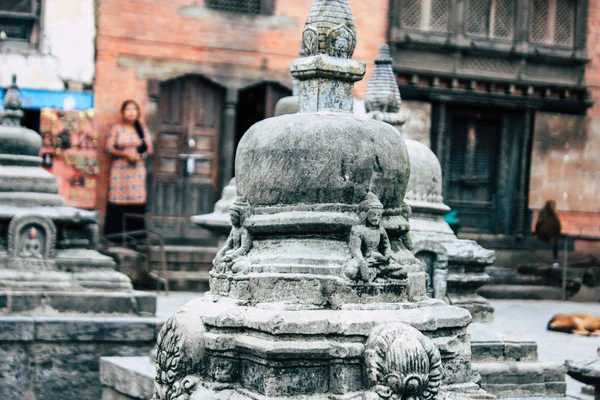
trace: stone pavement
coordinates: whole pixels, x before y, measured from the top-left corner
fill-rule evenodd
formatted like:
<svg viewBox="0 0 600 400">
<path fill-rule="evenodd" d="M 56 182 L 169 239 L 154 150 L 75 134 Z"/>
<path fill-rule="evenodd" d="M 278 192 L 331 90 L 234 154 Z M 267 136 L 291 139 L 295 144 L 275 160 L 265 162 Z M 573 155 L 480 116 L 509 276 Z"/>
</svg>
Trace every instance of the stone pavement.
<svg viewBox="0 0 600 400">
<path fill-rule="evenodd" d="M 556 332 L 547 331 L 546 326 L 553 315 L 560 313 L 586 313 L 600 316 L 600 304 L 596 303 L 563 302 L 559 301 L 513 300 L 491 300 L 492 305 L 495 309 L 495 321 L 490 324 L 491 328 L 504 333 L 507 338 L 535 340 L 538 344 L 539 360 L 563 364 L 566 359 L 583 360 L 593 358 L 600 343 L 600 337 L 584 337 Z M 165 319 L 174 314 L 178 308 L 201 295 L 197 293 L 183 292 L 172 292 L 168 297 L 161 293 L 158 297 L 156 317 Z M 567 394 L 572 395 L 579 395 L 582 384 L 567 376 Z"/>
<path fill-rule="evenodd" d="M 535 340 L 538 344 L 539 361 L 562 363 L 567 359 L 578 360 L 587 360 L 595 357 L 597 349 L 600 345 L 600 337 L 585 337 L 557 332 L 553 332 L 546 329 L 547 324 L 553 315 L 561 313 L 565 314 L 584 313 L 600 316 L 600 303 L 588 303 L 553 301 L 509 300 L 490 300 L 495 309 L 495 320 L 492 324 L 494 328 L 504 332 L 508 336 L 519 338 Z M 572 395 L 580 395 L 582 384 L 567 376 L 567 394 Z"/>
</svg>

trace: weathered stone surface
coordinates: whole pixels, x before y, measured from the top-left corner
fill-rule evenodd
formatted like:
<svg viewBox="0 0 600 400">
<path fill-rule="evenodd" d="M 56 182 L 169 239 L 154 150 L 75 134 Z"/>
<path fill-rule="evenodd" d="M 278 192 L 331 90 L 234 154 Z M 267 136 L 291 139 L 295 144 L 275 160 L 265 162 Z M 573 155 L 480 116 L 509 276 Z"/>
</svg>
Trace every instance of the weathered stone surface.
<svg viewBox="0 0 600 400">
<path fill-rule="evenodd" d="M 66 318 L 62 317 L 34 317 L 35 325 L 35 341 L 77 341 L 84 342 L 88 341 L 103 342 L 148 342 L 156 339 L 155 322 L 154 318 L 145 318 L 77 317 Z"/>
<path fill-rule="evenodd" d="M 359 120 L 352 115 L 319 113 L 308 118 L 300 114 L 288 115 L 267 119 L 256 124 L 245 133 L 238 147 L 236 158 L 236 174 L 238 190 L 254 207 L 297 204 L 357 204 L 363 200 L 370 188 L 377 194 L 385 208 L 398 208 L 405 193 L 409 174 L 408 156 L 402 136 L 394 129 L 375 121 Z"/>
<path fill-rule="evenodd" d="M 99 376 L 99 360 L 101 356 L 146 356 L 156 341 L 156 320 L 152 318 L 145 319 L 123 318 L 68 318 L 0 317 L 0 356 L 3 362 L 0 368 L 2 379 L 0 386 L 0 399 L 34 399 L 62 400 L 66 398 L 89 399 L 100 399 L 102 391 Z"/>
<path fill-rule="evenodd" d="M 468 311 L 425 296 L 426 276 L 421 264 L 410 251 L 409 213 L 403 202 L 409 175 L 409 161 L 402 135 L 394 128 L 377 120 L 361 120 L 353 116 L 353 83 L 364 75 L 364 64 L 350 60 L 356 44 L 355 25 L 347 0 L 315 0 L 303 32 L 304 57 L 292 62 L 291 72 L 299 81 L 299 114 L 284 115 L 256 123 L 243 137 L 237 150 L 236 171 L 238 195 L 230 213 L 234 229 L 211 271 L 211 293 L 186 305 L 162 327 L 158 342 L 155 399 L 301 399 L 321 400 L 335 398 L 368 400 L 414 398 L 472 398 L 487 398 L 474 383 L 479 377 L 471 370 L 469 338 L 465 330 L 471 319 Z"/>
<path fill-rule="evenodd" d="M 35 329 L 34 326 L 35 324 L 33 319 L 29 317 L 0 317 L 0 341 L 4 342 L 17 341 L 25 342 L 34 340 Z"/>
<path fill-rule="evenodd" d="M 123 396 L 124 399 L 141 399 L 146 400 L 152 397 L 154 389 L 155 366 L 148 357 L 102 357 L 100 360 L 100 380 L 104 387 L 103 392 L 103 400 L 106 398 L 113 398 L 117 399 L 120 397 L 108 397 L 111 391 L 115 392 L 114 396 Z"/>
</svg>

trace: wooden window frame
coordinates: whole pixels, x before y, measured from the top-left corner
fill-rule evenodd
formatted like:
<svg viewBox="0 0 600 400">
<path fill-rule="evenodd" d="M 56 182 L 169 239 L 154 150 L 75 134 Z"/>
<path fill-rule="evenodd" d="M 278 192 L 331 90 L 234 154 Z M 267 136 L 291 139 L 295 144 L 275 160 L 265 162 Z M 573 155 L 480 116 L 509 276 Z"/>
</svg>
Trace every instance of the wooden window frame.
<svg viewBox="0 0 600 400">
<path fill-rule="evenodd" d="M 226 12 L 234 14 L 242 15 L 255 16 L 266 16 L 273 15 L 275 10 L 275 6 L 276 0 L 260 0 L 260 11 L 257 13 L 253 13 L 240 11 L 228 10 L 219 4 L 220 0 L 205 0 L 206 7 L 212 10 L 220 12 Z M 240 1 L 245 2 L 248 0 L 237 0 Z"/>
<path fill-rule="evenodd" d="M 572 0 L 572 23 L 571 42 L 567 44 L 556 43 L 555 39 L 557 14 L 557 4 L 558 0 L 548 0 L 547 34 L 544 41 L 534 41 L 532 38 L 532 32 L 529 33 L 528 41 L 533 44 L 553 47 L 572 48 L 576 46 L 577 41 L 578 23 L 578 3 L 576 0 Z M 530 1 L 530 9 L 529 26 L 533 26 L 531 20 L 534 16 L 534 10 L 533 1 Z"/>
<path fill-rule="evenodd" d="M 518 1 L 514 1 L 513 6 L 513 11 L 512 32 L 511 36 L 507 37 L 495 36 L 496 26 L 496 16 L 497 6 L 498 0 L 490 0 L 491 3 L 488 18 L 488 23 L 486 27 L 486 31 L 485 35 L 481 35 L 473 33 L 468 32 L 467 20 L 469 13 L 469 4 L 468 0 L 466 0 L 465 3 L 466 10 L 464 31 L 467 36 L 485 39 L 507 41 L 514 41 L 516 34 L 517 17 L 518 9 Z"/>
<path fill-rule="evenodd" d="M 26 43 L 36 44 L 38 40 L 37 30 L 39 32 L 40 17 L 43 0 L 29 0 L 31 7 L 31 12 L 19 12 L 4 10 L 0 9 L 0 18 L 5 19 L 27 21 L 31 23 L 31 27 L 26 31 L 27 37 L 25 38 L 20 38 L 6 37 L 6 41 Z M 3 27 L 0 21 L 0 31 L 3 31 Z"/>
</svg>

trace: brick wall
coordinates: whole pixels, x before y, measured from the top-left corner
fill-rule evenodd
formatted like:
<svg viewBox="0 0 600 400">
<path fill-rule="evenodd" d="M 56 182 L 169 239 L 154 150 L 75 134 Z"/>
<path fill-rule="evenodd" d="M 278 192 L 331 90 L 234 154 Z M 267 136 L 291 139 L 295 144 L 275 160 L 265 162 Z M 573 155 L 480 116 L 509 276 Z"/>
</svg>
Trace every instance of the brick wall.
<svg viewBox="0 0 600 400">
<path fill-rule="evenodd" d="M 217 64 L 215 69 L 244 68 L 250 71 L 266 69 L 284 72 L 289 70 L 290 61 L 298 55 L 304 22 L 313 0 L 277 0 L 274 16 L 264 17 L 235 16 L 206 9 L 202 0 L 195 2 L 188 0 L 97 0 L 97 20 L 95 101 L 98 114 L 97 124 L 100 135 L 100 146 L 104 145 L 106 135 L 112 124 L 119 120 L 118 108 L 123 100 L 131 98 L 139 102 L 144 110 L 148 101 L 147 81 L 143 77 L 143 67 L 133 68 L 123 66 L 123 57 L 133 57 L 139 59 L 189 65 Z M 354 58 L 368 63 L 368 77 L 356 85 L 356 95 L 363 98 L 379 45 L 386 42 L 389 0 L 349 0 L 357 22 L 358 43 Z M 105 210 L 109 161 L 105 155 L 101 160 L 102 178 L 98 188 L 98 208 Z"/>
<path fill-rule="evenodd" d="M 588 57 L 590 61 L 586 68 L 585 81 L 589 89 L 594 104 L 588 111 L 586 116 L 571 116 L 553 113 L 537 113 L 536 118 L 532 158 L 530 189 L 530 209 L 539 210 L 547 200 L 552 199 L 556 201 L 565 233 L 600 237 L 600 79 L 600 1 L 589 1 L 587 44 Z"/>
</svg>

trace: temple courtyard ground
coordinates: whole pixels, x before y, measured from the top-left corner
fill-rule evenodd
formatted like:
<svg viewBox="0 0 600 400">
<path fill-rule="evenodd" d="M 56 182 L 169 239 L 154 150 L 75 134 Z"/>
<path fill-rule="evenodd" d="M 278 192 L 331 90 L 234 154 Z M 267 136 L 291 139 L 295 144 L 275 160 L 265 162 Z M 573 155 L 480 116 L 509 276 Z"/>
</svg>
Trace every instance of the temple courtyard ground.
<svg viewBox="0 0 600 400">
<path fill-rule="evenodd" d="M 559 313 L 569 314 L 578 313 L 585 313 L 600 316 L 600 303 L 588 303 L 553 301 L 519 300 L 490 300 L 495 309 L 495 321 L 489 324 L 490 328 L 504 334 L 506 338 L 535 340 L 538 344 L 539 360 L 563 364 L 566 359 L 585 360 L 594 358 L 597 350 L 600 346 L 600 337 L 585 337 L 549 331 L 545 328 L 552 316 Z M 180 292 L 171 292 L 168 296 L 163 293 L 158 295 L 156 317 L 165 319 L 174 314 L 178 308 L 201 295 L 200 293 Z M 579 398 L 582 384 L 567 376 L 567 394 L 573 398 Z"/>
</svg>

